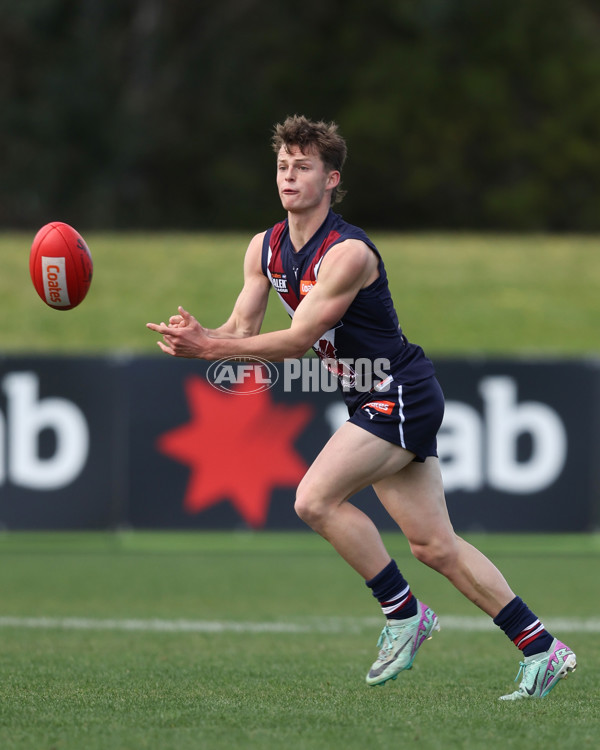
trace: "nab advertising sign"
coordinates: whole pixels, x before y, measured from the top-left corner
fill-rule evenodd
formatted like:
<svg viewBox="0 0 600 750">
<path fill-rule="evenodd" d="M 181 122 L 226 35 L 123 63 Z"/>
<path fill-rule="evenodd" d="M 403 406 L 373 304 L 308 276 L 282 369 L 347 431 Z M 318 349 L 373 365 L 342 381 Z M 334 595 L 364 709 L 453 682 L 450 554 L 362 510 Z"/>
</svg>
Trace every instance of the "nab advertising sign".
<svg viewBox="0 0 600 750">
<path fill-rule="evenodd" d="M 295 488 L 323 445 L 348 416 L 337 390 L 337 378 L 314 358 L 278 364 L 251 358 L 210 363 L 154 357 L 117 359 L 95 358 L 7 358 L 0 361 L 0 524 L 13 529 L 102 529 L 125 525 L 136 528 L 305 528 L 293 511 Z M 597 456 L 600 450 L 600 368 L 596 362 L 476 360 L 437 361 L 437 374 L 446 396 L 445 418 L 437 440 L 450 515 L 458 531 L 585 531 L 597 527 L 600 484 Z M 382 528 L 396 528 L 371 490 L 362 491 L 354 500 Z M 365 375 L 355 362 L 353 372 Z"/>
<path fill-rule="evenodd" d="M 346 409 L 335 388 L 310 388 L 323 369 L 315 358 L 308 360 L 302 379 L 294 369 L 252 360 L 222 363 L 211 372 L 203 363 L 179 361 L 133 361 L 130 374 L 136 387 L 131 400 L 132 426 L 130 522 L 135 526 L 218 528 L 243 527 L 304 528 L 293 512 L 296 485 L 325 442 L 347 417 Z M 446 395 L 446 411 L 438 446 L 450 512 L 457 530 L 579 530 L 592 528 L 598 493 L 598 480 L 595 457 L 598 450 L 598 368 L 595 363 L 527 362 L 477 360 L 438 362 L 438 376 Z M 356 502 L 383 527 L 395 528 L 371 490 L 359 494 Z M 168 398 L 153 399 L 153 394 L 167 394 Z"/>
</svg>

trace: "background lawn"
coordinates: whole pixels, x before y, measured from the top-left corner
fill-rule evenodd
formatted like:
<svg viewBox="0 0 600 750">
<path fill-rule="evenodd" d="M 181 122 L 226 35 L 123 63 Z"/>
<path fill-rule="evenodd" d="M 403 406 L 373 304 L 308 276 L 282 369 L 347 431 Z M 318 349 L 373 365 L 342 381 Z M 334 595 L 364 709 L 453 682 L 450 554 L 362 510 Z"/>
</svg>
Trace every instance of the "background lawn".
<svg viewBox="0 0 600 750">
<path fill-rule="evenodd" d="M 400 321 L 409 338 L 421 344 L 431 355 L 499 354 L 572 355 L 596 354 L 599 350 L 600 312 L 600 259 L 599 240 L 594 236 L 396 235 L 371 233 L 384 257 Z M 153 334 L 145 329 L 145 322 L 167 319 L 181 303 L 209 328 L 220 325 L 228 316 L 242 284 L 242 262 L 251 234 L 85 234 L 94 259 L 94 277 L 89 295 L 80 307 L 69 312 L 48 309 L 36 295 L 29 278 L 28 257 L 33 236 L 22 234 L 0 234 L 0 256 L 3 260 L 0 288 L 5 323 L 2 348 L 6 352 L 81 352 L 128 351 L 159 354 Z M 263 330 L 289 326 L 288 317 L 273 294 Z"/>
</svg>

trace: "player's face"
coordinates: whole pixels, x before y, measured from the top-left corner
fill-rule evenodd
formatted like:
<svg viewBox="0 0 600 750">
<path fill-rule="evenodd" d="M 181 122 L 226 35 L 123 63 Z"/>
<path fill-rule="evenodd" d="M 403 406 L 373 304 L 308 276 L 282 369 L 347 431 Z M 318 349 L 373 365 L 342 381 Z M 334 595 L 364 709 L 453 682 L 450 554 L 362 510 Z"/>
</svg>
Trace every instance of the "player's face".
<svg viewBox="0 0 600 750">
<path fill-rule="evenodd" d="M 334 172 L 327 171 L 319 155 L 314 152 L 303 153 L 298 146 L 291 146 L 288 152 L 284 146 L 280 149 L 277 159 L 277 186 L 284 210 L 297 213 L 309 211 L 322 205 L 324 201 L 329 202 L 331 190 L 339 183 L 339 172 Z"/>
</svg>

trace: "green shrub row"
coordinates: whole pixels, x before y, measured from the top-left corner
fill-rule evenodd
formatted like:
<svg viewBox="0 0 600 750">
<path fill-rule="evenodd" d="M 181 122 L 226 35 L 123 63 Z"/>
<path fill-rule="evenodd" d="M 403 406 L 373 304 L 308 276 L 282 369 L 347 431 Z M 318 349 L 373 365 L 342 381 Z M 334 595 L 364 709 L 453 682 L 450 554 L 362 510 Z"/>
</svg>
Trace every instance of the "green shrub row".
<svg viewBox="0 0 600 750">
<path fill-rule="evenodd" d="M 0 116 L 4 153 L 0 181 L 0 227 L 29 229 L 50 219 L 63 219 L 83 228 L 246 228 L 266 225 L 279 217 L 270 140 L 272 124 L 295 112 L 339 122 L 351 152 L 344 177 L 349 193 L 342 210 L 353 223 L 391 229 L 450 228 L 593 231 L 600 228 L 600 12 L 590 0 L 309 0 L 288 4 L 273 0 L 168 0 L 31 0 L 13 4 L 3 0 L 0 33 Z"/>
</svg>

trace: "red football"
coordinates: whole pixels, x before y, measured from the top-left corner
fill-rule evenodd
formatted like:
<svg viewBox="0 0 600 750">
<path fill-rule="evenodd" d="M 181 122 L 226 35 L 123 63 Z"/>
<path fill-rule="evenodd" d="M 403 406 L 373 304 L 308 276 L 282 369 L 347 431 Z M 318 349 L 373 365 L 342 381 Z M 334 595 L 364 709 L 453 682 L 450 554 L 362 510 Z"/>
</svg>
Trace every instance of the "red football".
<svg viewBox="0 0 600 750">
<path fill-rule="evenodd" d="M 80 304 L 86 296 L 92 280 L 93 264 L 90 252 L 84 240 L 78 232 L 66 223 L 60 222 L 52 222 L 40 228 L 33 241 L 29 261 L 30 273 L 34 286 L 39 296 L 48 306 L 60 310 L 69 310 Z"/>
</svg>

